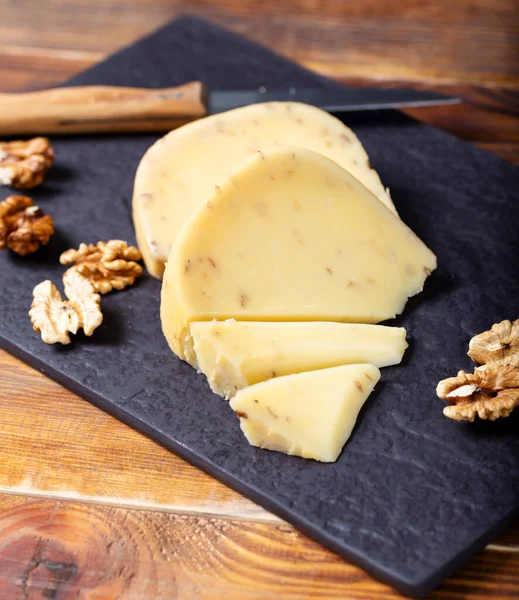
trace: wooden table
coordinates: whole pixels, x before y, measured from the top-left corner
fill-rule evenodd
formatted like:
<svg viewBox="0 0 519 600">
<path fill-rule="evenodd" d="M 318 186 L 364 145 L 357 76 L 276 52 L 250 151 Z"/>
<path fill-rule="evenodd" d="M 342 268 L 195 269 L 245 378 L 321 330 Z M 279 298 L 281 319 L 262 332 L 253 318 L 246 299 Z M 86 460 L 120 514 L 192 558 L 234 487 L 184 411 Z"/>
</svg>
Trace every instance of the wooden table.
<svg viewBox="0 0 519 600">
<path fill-rule="evenodd" d="M 211 599 L 398 598 L 395 592 L 324 549 L 272 515 L 5 353 L 0 351 L 0 599 L 171 600 Z M 358 3 L 329 0 L 190 0 L 0 0 L 0 91 L 20 91 L 51 86 L 98 61 L 108 53 L 146 33 L 182 12 L 204 16 L 262 43 L 318 71 L 348 83 L 398 84 L 457 92 L 472 103 L 456 106 L 409 110 L 413 116 L 447 130 L 519 165 L 517 42 L 517 12 L 515 0 L 459 0 L 455 2 L 408 0 L 368 0 Z M 432 597 L 439 598 L 519 597 L 519 527 L 518 523 L 443 585 Z"/>
</svg>

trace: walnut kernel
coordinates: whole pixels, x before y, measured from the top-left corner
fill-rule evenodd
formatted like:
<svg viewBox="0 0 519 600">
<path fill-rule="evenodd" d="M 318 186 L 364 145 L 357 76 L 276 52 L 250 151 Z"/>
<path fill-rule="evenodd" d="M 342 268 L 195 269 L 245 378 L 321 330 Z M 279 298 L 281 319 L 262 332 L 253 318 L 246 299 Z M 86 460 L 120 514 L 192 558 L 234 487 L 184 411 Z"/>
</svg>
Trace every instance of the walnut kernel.
<svg viewBox="0 0 519 600">
<path fill-rule="evenodd" d="M 519 370 L 512 365 L 495 365 L 491 363 L 479 368 L 472 374 L 459 371 L 456 377 L 452 377 L 439 382 L 436 390 L 438 397 L 448 401 L 451 405 L 444 408 L 444 415 L 457 421 L 467 420 L 473 422 L 477 414 L 480 419 L 487 419 L 492 421 L 500 417 L 508 417 L 514 408 L 519 407 Z"/>
<path fill-rule="evenodd" d="M 470 340 L 468 355 L 473 361 L 479 364 L 484 364 L 491 363 L 503 365 L 512 364 L 519 367 L 519 318 L 513 322 L 507 320 L 494 324 L 490 330 L 477 335 Z"/>
<path fill-rule="evenodd" d="M 33 188 L 41 184 L 47 172 L 54 162 L 54 152 L 47 138 L 38 137 L 25 141 L 0 142 L 0 185 L 6 185 L 21 189 Z"/>
<path fill-rule="evenodd" d="M 33 201 L 27 196 L 8 196 L 0 205 L 0 249 L 8 248 L 22 256 L 35 252 L 43 245 L 47 244 L 54 231 L 53 218 L 49 215 L 45 215 L 39 207 L 34 205 Z"/>
<path fill-rule="evenodd" d="M 35 331 L 39 331 L 44 342 L 48 344 L 58 343 L 65 344 L 70 344 L 69 333 L 77 334 L 78 329 L 83 328 L 85 335 L 90 336 L 97 327 L 102 323 L 103 317 L 100 306 L 100 297 L 90 282 L 76 271 L 71 269 L 64 274 L 63 281 L 67 301 L 63 301 L 60 293 L 51 281 L 47 280 L 37 285 L 33 291 L 33 300 L 29 314 Z"/>
<path fill-rule="evenodd" d="M 77 270 L 80 274 L 89 279 L 100 294 L 106 294 L 114 289 L 121 290 L 134 283 L 135 279 L 142 274 L 143 268 L 135 261 L 141 261 L 142 255 L 136 247 L 129 246 L 123 240 L 111 240 L 107 242 L 99 242 L 95 244 L 81 244 L 77 250 L 71 249 L 63 253 L 60 257 L 60 264 L 74 264 L 67 272 Z"/>
</svg>

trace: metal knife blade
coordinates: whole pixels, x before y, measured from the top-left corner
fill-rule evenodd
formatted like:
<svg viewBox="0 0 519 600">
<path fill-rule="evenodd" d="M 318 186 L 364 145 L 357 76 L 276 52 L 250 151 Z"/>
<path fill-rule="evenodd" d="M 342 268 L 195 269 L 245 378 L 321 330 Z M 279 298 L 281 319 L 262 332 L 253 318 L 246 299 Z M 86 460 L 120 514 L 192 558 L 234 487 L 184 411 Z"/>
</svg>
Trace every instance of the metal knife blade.
<svg viewBox="0 0 519 600">
<path fill-rule="evenodd" d="M 208 114 L 214 114 L 247 105 L 275 101 L 294 101 L 313 105 L 329 112 L 358 111 L 388 109 L 460 103 L 460 98 L 436 93 L 406 89 L 355 88 L 333 89 L 304 89 L 290 88 L 286 90 L 268 90 L 263 87 L 257 90 L 241 91 L 213 91 L 209 94 L 208 105 Z"/>
</svg>

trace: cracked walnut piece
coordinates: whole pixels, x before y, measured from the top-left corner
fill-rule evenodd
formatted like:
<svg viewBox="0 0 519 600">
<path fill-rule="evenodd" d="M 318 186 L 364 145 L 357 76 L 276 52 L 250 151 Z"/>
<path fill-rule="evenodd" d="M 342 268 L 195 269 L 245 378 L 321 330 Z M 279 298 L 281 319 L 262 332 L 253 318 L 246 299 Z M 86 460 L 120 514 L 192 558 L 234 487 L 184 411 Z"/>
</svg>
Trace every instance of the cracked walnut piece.
<svg viewBox="0 0 519 600">
<path fill-rule="evenodd" d="M 10 196 L 0 203 L 0 249 L 8 248 L 22 256 L 35 252 L 42 246 L 47 244 L 50 238 L 54 233 L 54 226 L 52 216 L 44 214 L 42 210 L 27 196 Z"/>
<path fill-rule="evenodd" d="M 60 293 L 51 281 L 47 280 L 37 285 L 33 291 L 33 301 L 29 313 L 34 330 L 41 332 L 42 340 L 48 344 L 58 343 L 65 344 L 70 344 L 69 333 L 77 334 L 78 329 L 83 328 L 85 335 L 90 336 L 97 327 L 102 323 L 103 317 L 100 306 L 100 296 L 96 292 L 92 284 L 75 270 L 68 270 L 63 277 L 64 288 L 68 301 L 63 301 Z"/>
<path fill-rule="evenodd" d="M 513 322 L 507 320 L 494 324 L 490 330 L 477 335 L 470 340 L 468 355 L 473 361 L 479 364 L 485 364 L 489 363 L 502 365 L 511 364 L 519 367 L 519 318 Z"/>
<path fill-rule="evenodd" d="M 141 275 L 143 270 L 141 266 L 136 262 L 142 259 L 140 251 L 136 247 L 128 246 L 126 242 L 119 240 L 111 240 L 107 242 L 99 242 L 95 244 L 80 244 L 78 250 L 71 249 L 63 253 L 60 257 L 60 264 L 74 264 L 67 272 L 77 270 L 80 274 L 89 279 L 100 294 L 106 294 L 114 289 L 121 290 L 134 283 L 135 279 Z"/>
<path fill-rule="evenodd" d="M 41 184 L 47 172 L 54 162 L 54 152 L 48 139 L 43 137 L 37 137 L 27 141 L 0 142 L 0 184 L 20 189 L 26 189 L 35 187 Z"/>
<path fill-rule="evenodd" d="M 519 407 L 519 370 L 512 365 L 497 366 L 492 363 L 479 368 L 472 374 L 459 371 L 457 376 L 440 381 L 436 389 L 438 397 L 448 401 L 451 405 L 444 408 L 444 415 L 457 421 L 467 420 L 473 422 L 476 415 L 481 419 L 495 420 L 500 417 L 508 417 L 514 408 Z"/>
</svg>

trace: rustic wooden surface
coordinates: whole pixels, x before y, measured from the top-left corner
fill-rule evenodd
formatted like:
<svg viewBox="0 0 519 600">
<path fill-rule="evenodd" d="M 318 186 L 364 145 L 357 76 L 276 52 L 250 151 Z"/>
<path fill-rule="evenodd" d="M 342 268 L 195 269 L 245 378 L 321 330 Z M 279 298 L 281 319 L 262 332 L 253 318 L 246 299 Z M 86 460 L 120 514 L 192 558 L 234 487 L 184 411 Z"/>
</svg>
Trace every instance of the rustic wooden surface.
<svg viewBox="0 0 519 600">
<path fill-rule="evenodd" d="M 304 537 L 287 524 L 71 393 L 6 353 L 0 353 L 0 501 L 0 589 L 11 593 L 0 598 L 14 598 L 24 590 L 27 598 L 45 599 L 44 591 L 58 589 L 57 600 L 72 599 L 79 588 L 84 598 L 131 599 L 245 598 L 266 600 L 270 598 L 304 599 L 344 598 L 346 589 L 350 598 L 399 598 L 398 594 Z M 448 581 L 433 598 L 478 598 L 490 595 L 511 599 L 519 593 L 519 523 Z"/>
<path fill-rule="evenodd" d="M 242 599 L 399 598 L 397 593 L 315 544 L 277 518 L 6 354 L 0 351 L 0 600 L 57 598 L 141 600 L 217 598 Z M 179 14 L 187 12 L 205 17 L 261 42 L 313 69 L 351 84 L 407 85 L 456 93 L 471 102 L 456 106 L 408 110 L 415 117 L 443 128 L 519 165 L 517 3 L 513 0 L 460 0 L 456 2 L 408 0 L 369 0 L 359 3 L 330 0 L 146 0 L 0 0 L 0 92 L 32 90 L 54 85 Z M 433 598 L 517 598 L 519 594 L 519 522 L 443 585 Z"/>
<path fill-rule="evenodd" d="M 173 17 L 187 13 L 202 16 L 271 47 L 277 51 L 313 69 L 348 83 L 402 84 L 455 92 L 475 104 L 458 107 L 415 109 L 409 114 L 454 133 L 519 164 L 519 129 L 517 125 L 519 90 L 519 37 L 518 32 L 519 12 L 517 0 L 430 0 L 365 0 L 358 2 L 333 0 L 124 0 L 0 0 L 0 92 L 36 89 L 52 86 L 100 60 L 107 54 L 150 32 Z"/>
</svg>

